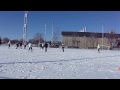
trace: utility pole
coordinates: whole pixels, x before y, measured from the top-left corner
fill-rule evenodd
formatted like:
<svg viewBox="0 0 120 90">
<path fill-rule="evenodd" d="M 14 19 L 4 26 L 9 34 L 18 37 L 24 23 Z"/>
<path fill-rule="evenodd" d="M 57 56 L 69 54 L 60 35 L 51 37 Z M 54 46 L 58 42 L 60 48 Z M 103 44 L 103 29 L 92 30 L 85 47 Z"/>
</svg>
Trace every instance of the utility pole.
<svg viewBox="0 0 120 90">
<path fill-rule="evenodd" d="M 27 43 L 27 21 L 28 11 L 25 11 L 24 17 L 24 21 L 23 32 L 23 44 L 26 43 Z"/>
</svg>

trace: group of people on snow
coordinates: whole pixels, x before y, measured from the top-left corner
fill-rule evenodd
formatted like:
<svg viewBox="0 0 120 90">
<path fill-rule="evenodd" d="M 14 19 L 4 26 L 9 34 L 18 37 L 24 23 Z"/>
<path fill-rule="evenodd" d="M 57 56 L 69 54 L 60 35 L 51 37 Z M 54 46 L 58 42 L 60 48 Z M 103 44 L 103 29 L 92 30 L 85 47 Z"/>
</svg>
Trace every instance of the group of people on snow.
<svg viewBox="0 0 120 90">
<path fill-rule="evenodd" d="M 40 44 L 42 45 L 41 48 L 43 49 L 45 46 L 45 52 L 47 52 L 48 45 L 46 41 L 45 44 Z M 33 51 L 32 48 L 33 46 L 31 42 L 28 44 L 29 49 L 27 50 L 32 52 Z"/>
<path fill-rule="evenodd" d="M 43 48 L 41 49 L 45 48 L 45 52 L 47 52 L 48 44 L 47 42 L 40 44 L 40 48 Z M 33 51 L 32 49 L 33 45 L 30 41 L 28 44 L 28 51 L 34 52 Z M 22 42 L 18 42 L 17 44 L 16 42 L 16 49 L 18 49 L 20 47 L 22 50 Z M 11 42 L 9 40 L 8 44 L 8 48 L 10 48 Z M 62 50 L 64 53 L 64 44 L 62 42 Z M 24 44 L 24 49 L 25 49 L 27 44 Z"/>
<path fill-rule="evenodd" d="M 46 41 L 43 45 L 43 43 L 39 45 L 41 49 L 42 47 L 42 50 L 45 46 L 45 52 L 47 52 L 48 44 Z M 32 52 L 33 51 L 32 48 L 33 46 L 31 42 L 28 44 L 29 49 L 27 50 Z M 17 44 L 16 42 L 16 50 L 20 45 L 21 50 L 22 48 L 22 42 L 18 42 Z M 100 53 L 100 46 L 98 42 L 97 49 L 98 53 Z M 64 51 L 65 46 L 63 42 L 62 44 L 62 50 L 64 53 Z M 9 40 L 8 44 L 8 48 L 10 48 L 11 42 Z M 25 49 L 27 44 L 24 44 L 24 49 Z"/>
<path fill-rule="evenodd" d="M 22 42 L 18 42 L 17 44 L 16 42 L 16 50 L 19 46 L 22 50 Z M 9 49 L 11 45 L 11 41 L 9 41 L 8 43 L 8 47 Z M 24 50 L 26 48 L 26 44 L 24 42 Z"/>
</svg>

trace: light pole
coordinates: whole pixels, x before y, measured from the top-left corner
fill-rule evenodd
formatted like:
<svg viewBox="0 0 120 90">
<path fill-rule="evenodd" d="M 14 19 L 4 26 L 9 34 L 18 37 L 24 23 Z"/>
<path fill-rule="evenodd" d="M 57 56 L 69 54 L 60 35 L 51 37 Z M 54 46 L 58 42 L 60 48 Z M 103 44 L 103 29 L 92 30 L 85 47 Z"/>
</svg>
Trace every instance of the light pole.
<svg viewBox="0 0 120 90">
<path fill-rule="evenodd" d="M 54 41 L 54 21 L 52 24 L 52 45 Z"/>
<path fill-rule="evenodd" d="M 23 43 L 26 43 L 27 41 L 27 21 L 28 11 L 25 11 L 24 17 L 24 21 L 23 32 Z"/>
<path fill-rule="evenodd" d="M 45 24 L 45 36 L 44 37 L 46 43 L 46 22 Z"/>
<path fill-rule="evenodd" d="M 102 23 L 102 50 L 103 48 L 103 44 L 104 32 L 104 25 Z"/>
</svg>

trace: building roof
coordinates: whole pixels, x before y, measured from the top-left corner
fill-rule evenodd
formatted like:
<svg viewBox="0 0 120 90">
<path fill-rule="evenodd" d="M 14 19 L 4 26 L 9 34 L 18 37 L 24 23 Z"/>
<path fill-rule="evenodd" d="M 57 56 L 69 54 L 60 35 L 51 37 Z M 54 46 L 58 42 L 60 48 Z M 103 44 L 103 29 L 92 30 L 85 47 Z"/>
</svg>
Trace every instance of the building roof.
<svg viewBox="0 0 120 90">
<path fill-rule="evenodd" d="M 102 38 L 102 33 L 90 32 L 67 32 L 63 31 L 61 34 L 64 36 L 70 36 L 83 37 L 93 37 L 94 36 L 96 38 Z M 107 33 L 103 33 L 103 36 L 107 38 L 112 38 L 113 37 L 120 38 L 120 34 L 113 34 Z"/>
</svg>

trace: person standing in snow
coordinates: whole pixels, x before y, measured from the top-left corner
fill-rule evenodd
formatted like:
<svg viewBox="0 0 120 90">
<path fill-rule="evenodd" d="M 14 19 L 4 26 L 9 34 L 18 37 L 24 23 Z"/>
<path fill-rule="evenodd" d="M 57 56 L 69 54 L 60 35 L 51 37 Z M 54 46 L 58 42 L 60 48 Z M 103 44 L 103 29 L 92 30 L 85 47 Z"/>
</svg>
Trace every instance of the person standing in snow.
<svg viewBox="0 0 120 90">
<path fill-rule="evenodd" d="M 19 43 L 20 42 L 16 43 L 16 50 L 19 46 Z"/>
<path fill-rule="evenodd" d="M 64 53 L 64 44 L 62 42 L 62 49 Z"/>
<path fill-rule="evenodd" d="M 44 48 L 44 44 L 42 42 L 42 50 Z"/>
<path fill-rule="evenodd" d="M 10 48 L 11 42 L 9 40 L 8 44 L 8 48 Z"/>
<path fill-rule="evenodd" d="M 38 47 L 40 47 L 40 41 L 38 44 Z"/>
<path fill-rule="evenodd" d="M 47 52 L 47 48 L 48 46 L 47 41 L 44 45 L 45 49 L 45 52 Z"/>
<path fill-rule="evenodd" d="M 100 46 L 98 42 L 97 49 L 100 54 Z"/>
<path fill-rule="evenodd" d="M 22 42 L 18 43 L 20 44 L 20 48 L 22 49 Z"/>
<path fill-rule="evenodd" d="M 26 42 L 24 42 L 24 49 L 26 49 Z"/>
<path fill-rule="evenodd" d="M 40 42 L 40 48 L 42 48 L 42 44 Z"/>
<path fill-rule="evenodd" d="M 30 49 L 32 53 L 32 43 L 29 43 L 28 46 L 29 48 L 28 53 L 29 51 Z"/>
</svg>

